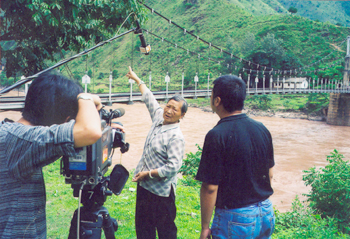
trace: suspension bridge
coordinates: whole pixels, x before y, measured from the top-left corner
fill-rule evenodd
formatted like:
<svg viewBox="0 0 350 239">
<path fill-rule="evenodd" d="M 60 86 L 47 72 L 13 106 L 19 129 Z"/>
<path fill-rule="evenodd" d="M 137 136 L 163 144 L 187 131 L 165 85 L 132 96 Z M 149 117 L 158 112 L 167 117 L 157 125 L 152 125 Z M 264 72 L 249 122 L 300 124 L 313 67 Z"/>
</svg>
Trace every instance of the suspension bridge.
<svg viewBox="0 0 350 239">
<path fill-rule="evenodd" d="M 225 73 L 239 75 L 247 84 L 247 94 L 252 95 L 275 94 L 295 94 L 326 93 L 335 94 L 334 101 L 338 100 L 336 109 L 345 112 L 335 113 L 335 117 L 341 117 L 350 123 L 350 107 L 339 102 L 342 98 L 339 94 L 350 94 L 349 80 L 350 60 L 350 37 L 342 41 L 337 47 L 341 47 L 347 41 L 347 47 L 345 59 L 344 56 L 339 58 L 327 67 L 321 67 L 315 69 L 316 66 L 327 59 L 332 53 L 330 53 L 319 60 L 298 68 L 282 69 L 275 69 L 270 66 L 259 64 L 235 55 L 188 30 L 144 4 L 143 5 L 148 9 L 152 15 L 152 20 L 154 15 L 158 16 L 167 23 L 170 31 L 170 26 L 174 26 L 186 35 L 193 38 L 197 42 L 207 45 L 207 56 L 204 56 L 203 52 L 197 52 L 189 49 L 189 47 L 183 46 L 178 42 L 174 42 L 155 33 L 154 29 L 141 29 L 136 19 L 136 27 L 112 38 L 102 42 L 67 59 L 63 60 L 52 66 L 34 75 L 27 77 L 23 76 L 22 79 L 11 86 L 1 90 L 0 95 L 7 93 L 11 90 L 29 82 L 40 74 L 64 66 L 66 67 L 69 62 L 87 54 L 102 46 L 131 33 L 139 35 L 142 46 L 141 48 L 147 55 L 149 50 L 145 40 L 144 36 L 153 37 L 154 42 L 156 38 L 160 42 L 167 43 L 167 46 L 172 46 L 176 55 L 178 50 L 182 50 L 186 55 L 193 58 L 196 62 L 195 76 L 191 79 L 186 80 L 191 82 L 185 86 L 185 77 L 184 69 L 181 73 L 177 73 L 177 78 L 182 80 L 176 84 L 170 85 L 169 60 L 167 60 L 167 71 L 163 72 L 164 78 L 165 90 L 153 90 L 152 86 L 155 77 L 152 74 L 151 64 L 152 58 L 152 50 L 149 55 L 150 62 L 148 87 L 152 89 L 159 100 L 165 100 L 176 94 L 179 94 L 186 98 L 210 97 L 211 91 L 211 82 L 217 77 L 223 74 L 225 68 Z M 110 105 L 113 103 L 130 103 L 141 100 L 141 96 L 139 92 L 133 92 L 133 81 L 129 81 L 130 85 L 130 93 L 112 93 L 112 70 L 109 77 L 109 94 L 99 94 L 103 103 Z M 315 73 L 314 76 L 319 71 L 334 67 L 334 65 L 341 65 L 345 60 L 344 75 L 342 80 L 336 79 L 315 77 L 310 77 L 310 73 Z M 0 96 L 0 110 L 18 110 L 24 107 L 24 96 L 20 97 L 12 97 Z M 207 63 L 207 80 L 201 80 L 201 87 L 199 90 L 199 65 L 201 61 Z M 90 79 L 86 70 L 85 75 L 81 78 L 86 92 Z M 226 55 L 226 58 L 222 57 L 221 58 L 215 57 L 210 52 L 215 50 L 222 56 Z M 210 72 L 210 66 L 218 65 L 218 72 Z M 133 66 L 133 57 L 131 64 Z M 232 62 L 226 59 L 232 59 Z M 343 108 L 339 107 L 341 104 Z"/>
</svg>

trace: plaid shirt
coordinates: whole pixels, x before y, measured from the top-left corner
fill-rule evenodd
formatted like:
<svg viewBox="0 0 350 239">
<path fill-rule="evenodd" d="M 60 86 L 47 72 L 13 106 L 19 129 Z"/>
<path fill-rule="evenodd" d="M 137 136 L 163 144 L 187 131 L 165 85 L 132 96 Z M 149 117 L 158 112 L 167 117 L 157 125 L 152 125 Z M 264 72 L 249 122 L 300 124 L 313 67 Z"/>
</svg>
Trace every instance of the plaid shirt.
<svg viewBox="0 0 350 239">
<path fill-rule="evenodd" d="M 168 197 L 171 191 L 171 185 L 176 192 L 177 174 L 180 168 L 181 168 L 185 144 L 184 138 L 178 123 L 163 125 L 163 110 L 160 106 L 151 92 L 152 91 L 147 90 L 142 97 L 149 111 L 152 121 L 152 125 L 145 142 L 143 153 L 141 159 L 136 168 L 134 175 L 143 171 L 149 171 L 154 169 L 158 169 L 158 173 L 160 177 L 150 178 L 140 182 L 139 185 L 154 194 L 159 196 Z"/>
</svg>

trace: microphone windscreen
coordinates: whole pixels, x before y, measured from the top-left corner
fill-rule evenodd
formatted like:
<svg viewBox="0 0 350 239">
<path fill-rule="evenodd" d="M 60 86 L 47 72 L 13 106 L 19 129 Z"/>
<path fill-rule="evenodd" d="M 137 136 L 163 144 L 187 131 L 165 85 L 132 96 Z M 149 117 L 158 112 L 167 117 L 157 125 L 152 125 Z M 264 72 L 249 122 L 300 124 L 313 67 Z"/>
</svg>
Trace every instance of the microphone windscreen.
<svg viewBox="0 0 350 239">
<path fill-rule="evenodd" d="M 121 108 L 117 108 L 116 111 L 119 113 L 119 117 L 123 116 L 125 113 L 125 109 Z"/>
</svg>

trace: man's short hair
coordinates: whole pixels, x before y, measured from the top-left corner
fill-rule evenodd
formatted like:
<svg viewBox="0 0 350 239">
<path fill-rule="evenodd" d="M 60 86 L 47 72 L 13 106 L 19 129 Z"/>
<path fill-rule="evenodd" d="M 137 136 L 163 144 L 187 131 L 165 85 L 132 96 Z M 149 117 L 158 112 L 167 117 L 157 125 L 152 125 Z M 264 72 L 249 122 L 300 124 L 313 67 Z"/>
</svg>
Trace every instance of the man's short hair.
<svg viewBox="0 0 350 239">
<path fill-rule="evenodd" d="M 244 81 L 240 78 L 236 76 L 230 75 L 223 75 L 214 80 L 213 85 L 214 83 L 213 92 L 213 101 L 216 97 L 220 97 L 224 108 L 227 112 L 231 113 L 237 110 L 242 110 L 244 105 L 244 101 L 246 97 L 246 85 Z"/>
<path fill-rule="evenodd" d="M 76 117 L 78 110 L 78 106 L 77 95 L 82 92 L 82 88 L 71 80 L 58 73 L 49 72 L 49 73 L 40 74 L 37 78 L 33 80 L 26 95 L 25 106 L 21 115 L 32 124 L 35 125 L 49 126 L 53 124 L 60 124 L 65 122 L 68 116 L 72 119 Z"/>
<path fill-rule="evenodd" d="M 167 101 L 169 102 L 170 100 L 174 100 L 178 102 L 182 102 L 183 103 L 181 108 L 181 112 L 182 114 L 186 113 L 188 108 L 188 104 L 186 100 L 181 96 L 180 95 L 176 95 L 174 96 Z"/>
</svg>

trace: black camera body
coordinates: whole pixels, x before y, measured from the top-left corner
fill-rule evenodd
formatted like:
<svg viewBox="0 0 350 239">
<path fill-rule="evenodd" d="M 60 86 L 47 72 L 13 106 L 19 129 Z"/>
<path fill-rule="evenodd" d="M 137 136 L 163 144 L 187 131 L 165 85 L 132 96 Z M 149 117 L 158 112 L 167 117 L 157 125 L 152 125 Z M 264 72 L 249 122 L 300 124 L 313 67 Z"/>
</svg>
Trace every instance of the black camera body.
<svg viewBox="0 0 350 239">
<path fill-rule="evenodd" d="M 129 148 L 129 144 L 125 142 L 125 134 L 118 129 L 113 129 L 110 125 L 111 120 L 119 115 L 114 113 L 114 111 L 110 111 L 109 113 L 102 109 L 100 112 L 101 118 L 101 122 L 102 136 L 95 144 L 76 149 L 77 157 L 63 157 L 61 161 L 61 168 L 60 172 L 65 178 L 66 184 L 70 184 L 73 189 L 73 196 L 78 198 L 80 189 L 85 190 L 93 190 L 96 185 L 100 183 L 103 179 L 104 174 L 108 171 L 108 167 L 112 165 L 113 149 L 119 147 L 122 153 L 125 153 Z"/>
</svg>

